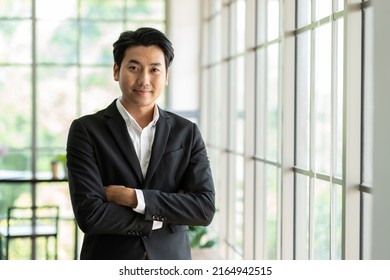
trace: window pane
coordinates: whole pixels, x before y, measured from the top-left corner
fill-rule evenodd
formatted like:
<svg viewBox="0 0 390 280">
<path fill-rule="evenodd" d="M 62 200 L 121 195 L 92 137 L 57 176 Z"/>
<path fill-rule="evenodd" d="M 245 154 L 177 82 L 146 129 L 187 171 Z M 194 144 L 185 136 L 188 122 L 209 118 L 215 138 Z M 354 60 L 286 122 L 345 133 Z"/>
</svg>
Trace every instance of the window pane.
<svg viewBox="0 0 390 280">
<path fill-rule="evenodd" d="M 269 0 L 258 0 L 257 3 L 257 19 L 256 17 L 257 23 L 257 44 L 260 45 L 267 41 L 267 35 L 266 37 L 267 30 L 267 1 Z"/>
<path fill-rule="evenodd" d="M 298 35 L 297 40 L 297 76 L 296 107 L 297 105 L 296 114 L 296 165 L 301 168 L 309 170 L 310 158 L 310 106 L 311 101 L 310 86 L 311 75 L 310 72 L 310 32 L 305 32 Z"/>
<path fill-rule="evenodd" d="M 81 64 L 107 64 L 111 66 L 114 63 L 112 49 L 113 49 L 112 44 L 118 39 L 119 35 L 123 30 L 122 23 L 111 23 L 83 22 L 81 25 L 81 44 L 80 55 Z"/>
<path fill-rule="evenodd" d="M 244 161 L 243 157 L 238 156 L 234 157 L 235 161 L 235 183 L 233 196 L 235 201 L 234 207 L 235 219 L 234 229 L 235 233 L 234 243 L 237 247 L 238 251 L 242 253 L 243 249 L 244 236 L 244 167 Z"/>
<path fill-rule="evenodd" d="M 326 260 L 330 259 L 330 213 L 330 184 L 331 183 L 316 179 L 314 187 L 314 234 L 313 232 L 314 240 L 314 254 L 313 258 L 316 259 Z"/>
<path fill-rule="evenodd" d="M 0 217 L 2 217 L 0 220 L 0 226 L 6 228 L 7 221 L 4 217 L 6 217 L 8 208 L 14 206 L 22 206 L 31 205 L 31 188 L 30 184 L 18 183 L 1 183 L 0 188 Z M 22 238 L 14 239 L 10 242 L 9 259 L 26 260 L 31 259 L 31 240 Z M 5 253 L 5 248 L 4 243 L 2 248 L 4 251 L 0 253 Z M 5 240 L 2 236 L 3 240 L 1 241 Z M 1 170 L 0 175 L 1 177 Z"/>
<path fill-rule="evenodd" d="M 228 241 L 238 254 L 242 256 L 243 251 L 243 247 L 244 213 L 244 170 L 244 161 L 243 157 L 234 155 L 229 156 L 230 161 L 229 184 L 229 202 L 227 206 L 229 212 L 228 231 Z"/>
<path fill-rule="evenodd" d="M 344 0 L 339 0 L 335 1 L 337 2 L 335 6 L 335 11 L 333 12 L 338 12 L 344 10 Z"/>
<path fill-rule="evenodd" d="M 59 154 L 64 154 L 69 126 L 72 120 L 81 114 L 91 113 L 105 107 L 120 95 L 119 87 L 113 79 L 112 68 L 113 63 L 112 44 L 118 37 L 124 26 L 132 30 L 142 25 L 153 26 L 165 32 L 165 0 L 115 0 L 111 1 L 89 0 L 71 0 L 63 1 L 41 0 L 0 0 L 0 63 L 2 67 L 0 74 L 0 164 L 0 178 L 30 177 L 32 168 L 36 169 L 38 178 L 52 178 L 51 162 Z M 66 214 L 65 220 L 60 221 L 59 259 L 73 259 L 74 249 L 74 222 L 66 183 L 51 184 L 41 183 L 37 184 L 37 195 L 32 197 L 32 184 L 14 184 L 2 183 L 0 187 L 0 216 L 4 216 L 7 207 L 13 205 L 25 206 L 46 203 L 60 204 L 62 212 Z M 12 258 L 31 259 L 31 242 L 15 242 L 12 248 Z M 43 242 L 37 239 L 37 259 L 44 258 Z M 58 175 L 60 179 L 65 176 L 65 168 L 60 163 Z M 32 111 L 33 104 L 36 105 L 36 119 Z M 33 50 L 36 50 L 36 60 L 33 65 Z M 32 134 L 33 128 L 37 132 L 34 140 Z M 34 8 L 36 18 L 32 18 Z M 92 67 L 84 67 L 87 63 Z M 31 157 L 34 150 L 35 156 Z"/>
<path fill-rule="evenodd" d="M 267 90 L 267 132 L 266 130 L 267 138 L 267 146 L 266 151 L 268 160 L 278 161 L 279 129 L 279 45 L 274 44 L 268 47 L 267 58 L 268 63 Z"/>
<path fill-rule="evenodd" d="M 315 0 L 316 14 L 315 12 L 316 18 L 316 20 L 318 20 L 330 15 L 331 14 L 332 0 Z"/>
<path fill-rule="evenodd" d="M 268 41 L 278 38 L 280 33 L 279 28 L 280 28 L 279 23 L 279 7 L 279 0 L 269 0 L 268 5 Z"/>
<path fill-rule="evenodd" d="M 221 22 L 221 17 L 222 16 L 218 15 L 211 19 L 210 24 L 210 29 L 207 31 L 209 32 L 208 37 L 210 42 L 209 43 L 211 47 L 209 48 L 204 51 L 209 52 L 208 63 L 211 64 L 216 63 L 221 61 L 222 57 L 222 49 L 221 45 L 222 41 Z"/>
<path fill-rule="evenodd" d="M 96 112 L 97 111 L 107 107 L 116 98 L 121 95 L 119 85 L 114 81 L 112 71 L 112 67 L 97 67 L 91 68 L 87 67 L 83 67 L 81 71 L 81 114 L 83 115 Z"/>
<path fill-rule="evenodd" d="M 238 59 L 231 61 L 231 95 L 230 93 L 231 101 L 231 111 L 232 113 L 230 121 L 231 123 L 230 129 L 231 141 L 231 148 L 238 152 L 244 152 L 244 128 L 245 123 L 244 114 L 244 99 L 245 95 L 244 68 L 244 57 L 240 56 Z"/>
<path fill-rule="evenodd" d="M 240 53 L 245 50 L 245 3 L 243 0 L 239 0 L 232 3 L 231 8 L 231 18 L 229 22 L 231 26 L 230 47 L 230 54 L 232 55 Z"/>
<path fill-rule="evenodd" d="M 31 71 L 29 67 L 2 67 L 0 74 L 0 96 L 1 100 L 0 105 L 0 129 L 1 137 L 0 144 L 6 145 L 11 148 L 25 148 L 31 146 L 31 102 Z M 15 90 L 15 85 L 17 85 L 17 90 Z"/>
<path fill-rule="evenodd" d="M 208 120 L 211 119 L 210 116 L 212 113 L 210 109 L 212 96 L 208 93 L 211 87 L 211 84 L 216 84 L 214 83 L 210 83 L 210 81 L 209 77 L 211 77 L 211 72 L 212 72 L 210 68 L 205 67 L 201 73 L 201 78 L 202 82 L 200 86 L 200 106 L 204 108 L 205 108 L 203 115 L 201 116 L 201 120 L 202 124 L 203 122 L 207 123 Z M 216 144 L 215 135 L 213 135 L 211 127 L 207 125 L 205 129 L 203 129 L 203 136 L 211 146 L 217 147 Z"/>
<path fill-rule="evenodd" d="M 32 60 L 31 49 L 31 20 L 8 20 L 6 21 L 2 21 L 0 25 L 0 63 L 12 63 L 31 64 Z"/>
<path fill-rule="evenodd" d="M 208 2 L 210 3 L 209 4 L 210 14 L 212 14 L 221 10 L 222 2 L 222 0 L 212 0 Z"/>
<path fill-rule="evenodd" d="M 0 177 L 9 178 L 14 178 L 27 177 L 30 175 L 31 167 L 31 154 L 30 150 L 26 149 L 18 149 L 8 148 L 7 146 L 3 146 L 3 152 L 5 147 L 5 152 L 0 157 Z M 0 188 L 3 185 L 1 184 Z"/>
<path fill-rule="evenodd" d="M 20 206 L 31 205 L 31 187 L 29 184 L 19 183 L 2 183 L 0 189 L 0 216 L 3 217 L 7 215 L 7 211 L 8 207 L 15 206 Z M 5 226 L 5 220 L 0 219 L 0 224 Z"/>
<path fill-rule="evenodd" d="M 73 18 L 77 18 L 77 0 L 58 1 L 46 0 L 36 0 L 36 12 L 37 18 L 42 19 L 55 19 L 57 20 L 62 19 Z"/>
<path fill-rule="evenodd" d="M 279 203 L 278 202 L 278 169 L 275 167 L 270 165 L 266 165 L 265 171 L 266 185 L 266 239 L 266 248 L 267 253 L 266 255 L 267 259 L 274 260 L 277 258 L 277 227 L 278 219 L 277 221 L 278 207 Z"/>
<path fill-rule="evenodd" d="M 266 115 L 267 120 L 266 133 L 267 136 L 266 153 L 267 160 L 278 161 L 279 129 L 279 63 L 279 44 L 273 44 L 268 47 L 267 52 L 267 98 L 267 117 Z"/>
<path fill-rule="evenodd" d="M 297 0 L 297 27 L 300 28 L 307 25 L 311 23 L 311 4 L 312 0 Z"/>
<path fill-rule="evenodd" d="M 213 81 L 209 86 L 210 89 L 206 91 L 214 93 L 207 95 L 209 101 L 208 106 L 210 106 L 208 109 L 209 114 L 208 119 L 213 121 L 209 123 L 210 131 L 210 142 L 216 146 L 220 146 L 222 142 L 221 139 L 225 136 L 220 133 L 214 133 L 217 131 L 221 132 L 222 122 L 222 118 L 221 104 L 220 100 L 222 99 L 220 84 L 221 86 L 221 65 L 219 64 L 212 68 L 211 68 L 208 75 L 211 81 Z"/>
<path fill-rule="evenodd" d="M 50 178 L 61 179 L 66 178 L 65 167 L 62 162 L 57 162 L 57 170 L 56 174 L 53 174 L 52 167 L 52 162 L 57 159 L 57 155 L 65 155 L 65 146 L 62 147 L 54 148 L 38 148 L 36 152 L 37 152 L 37 156 L 36 167 L 37 172 L 36 177 L 40 179 L 52 179 Z"/>
<path fill-rule="evenodd" d="M 163 20 L 165 17 L 165 1 L 161 0 L 129 0 L 127 6 L 128 6 L 127 11 L 127 17 L 133 21 L 144 20 Z"/>
<path fill-rule="evenodd" d="M 150 21 L 144 20 L 146 21 L 132 22 L 126 23 L 126 29 L 131 30 L 135 30 L 141 27 L 147 26 L 150 27 L 154 28 L 161 31 L 161 32 L 166 33 L 165 24 L 161 22 L 156 22 Z"/>
<path fill-rule="evenodd" d="M 229 148 L 228 144 L 230 139 L 228 138 L 230 138 L 228 134 L 230 127 L 231 126 L 229 116 L 232 114 L 228 105 L 229 103 L 229 98 L 221 98 L 223 99 L 219 101 L 221 105 L 221 121 L 222 125 L 221 130 L 220 129 L 222 135 L 221 140 L 221 146 L 225 149 Z M 226 82 L 229 78 L 229 63 L 231 62 L 223 62 L 221 68 L 221 80 Z M 223 95 L 229 92 L 229 86 L 230 86 L 228 82 L 220 84 L 221 88 L 221 94 Z"/>
<path fill-rule="evenodd" d="M 316 30 L 315 51 L 315 97 L 316 101 L 315 124 L 315 133 L 316 131 L 315 140 L 316 143 L 315 148 L 315 170 L 326 174 L 330 174 L 331 155 L 332 151 L 331 146 L 332 127 L 331 108 L 332 104 L 331 89 L 331 63 L 332 59 L 331 50 L 331 24 L 327 24 L 320 27 Z"/>
<path fill-rule="evenodd" d="M 224 208 L 226 204 L 226 196 L 227 198 L 226 192 L 226 188 L 222 187 L 224 182 L 226 182 L 225 170 L 226 162 L 224 159 L 220 150 L 209 147 L 208 151 L 210 159 L 210 164 L 213 175 L 214 182 L 215 188 L 215 193 L 220 194 L 220 195 L 216 195 L 215 200 L 216 208 L 219 209 Z M 212 224 L 215 231 L 220 232 L 224 231 L 224 224 L 221 219 L 221 211 L 216 211 Z M 225 195 L 221 195 L 224 191 Z M 222 238 L 219 239 L 222 240 Z"/>
<path fill-rule="evenodd" d="M 58 258 L 61 260 L 72 259 L 74 254 L 74 237 L 75 223 L 73 217 L 73 213 L 69 197 L 69 190 L 68 183 L 41 183 L 37 185 L 37 205 L 58 205 L 60 209 L 60 217 L 58 243 Z M 47 247 L 52 250 L 53 246 L 52 246 Z"/>
<path fill-rule="evenodd" d="M 266 186 L 264 174 L 265 174 L 265 166 L 264 162 L 260 161 L 255 161 L 255 203 L 255 211 L 254 215 L 255 219 L 255 241 L 254 245 L 255 253 L 255 259 L 266 259 L 266 242 L 267 238 L 265 233 L 266 231 L 266 215 L 267 211 Z"/>
<path fill-rule="evenodd" d="M 266 61 L 265 55 L 266 55 L 266 48 L 262 48 L 257 50 L 256 55 L 257 63 L 257 76 L 256 108 L 255 112 L 256 116 L 256 149 L 255 151 L 257 156 L 265 160 L 265 143 L 267 142 L 265 139 L 265 120 L 266 112 L 265 114 L 266 106 L 265 98 L 266 94 L 266 80 L 267 76 Z"/>
<path fill-rule="evenodd" d="M 77 23 L 72 21 L 39 21 L 37 24 L 37 41 L 38 39 L 37 58 L 39 63 L 68 63 L 77 64 Z"/>
<path fill-rule="evenodd" d="M 119 21 L 123 19 L 123 8 L 124 0 L 112 0 L 108 1 L 94 0 L 81 0 L 80 9 L 80 14 L 82 18 L 94 19 L 105 20 L 117 20 Z M 117 32 L 112 32 L 115 34 Z"/>
<path fill-rule="evenodd" d="M 332 206 L 332 212 L 334 215 L 334 219 L 332 227 L 334 230 L 332 233 L 332 239 L 334 240 L 335 244 L 333 250 L 335 251 L 333 259 L 334 258 L 338 260 L 341 260 L 342 256 L 342 247 L 343 249 L 342 234 L 343 230 L 342 229 L 343 213 L 342 215 L 343 197 L 342 187 L 343 186 L 334 184 L 334 200 Z"/>
<path fill-rule="evenodd" d="M 38 95 L 37 106 L 39 107 L 38 114 L 38 147 L 65 147 L 67 135 L 70 123 L 76 116 L 77 110 L 76 106 L 77 82 L 76 78 L 77 72 L 76 68 L 38 67 Z"/>
<path fill-rule="evenodd" d="M 295 230 L 296 254 L 296 259 L 301 260 L 309 260 L 309 237 L 310 215 L 309 217 L 310 209 L 310 200 L 309 177 L 300 174 L 296 174 L 296 206 L 295 210 L 296 224 Z"/>
<path fill-rule="evenodd" d="M 364 212 L 363 210 L 362 232 L 362 242 L 363 246 L 362 251 L 362 259 L 367 260 L 371 259 L 372 258 L 371 254 L 372 242 L 372 220 L 373 210 L 372 212 L 373 206 L 373 196 L 372 194 L 362 193 L 363 201 L 363 206 Z"/>
<path fill-rule="evenodd" d="M 0 3 L 0 17 L 12 18 L 16 17 L 20 18 L 31 17 L 31 15 L 32 7 L 31 9 L 32 1 L 30 0 L 2 0 Z"/>
<path fill-rule="evenodd" d="M 61 216 L 72 216 L 72 210 L 71 203 L 69 197 L 69 192 L 68 183 L 62 183 L 60 182 L 56 183 L 53 182 L 49 183 L 41 183 L 37 185 L 37 205 L 58 205 L 60 208 L 60 212 Z"/>
</svg>

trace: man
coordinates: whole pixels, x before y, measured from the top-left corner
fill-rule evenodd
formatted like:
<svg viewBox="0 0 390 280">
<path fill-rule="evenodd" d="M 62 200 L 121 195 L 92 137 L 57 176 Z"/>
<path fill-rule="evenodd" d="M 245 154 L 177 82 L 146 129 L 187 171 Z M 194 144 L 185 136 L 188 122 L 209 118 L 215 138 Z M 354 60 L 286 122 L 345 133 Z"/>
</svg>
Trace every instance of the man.
<svg viewBox="0 0 390 280">
<path fill-rule="evenodd" d="M 67 146 L 67 162 L 69 177 L 70 194 L 73 208 L 78 225 L 85 234 L 80 259 L 191 259 L 188 235 L 188 225 L 207 225 L 211 223 L 215 212 L 213 182 L 205 146 L 197 126 L 189 121 L 172 113 L 163 110 L 156 105 L 157 99 L 168 82 L 169 68 L 174 56 L 172 45 L 163 33 L 153 28 L 141 28 L 135 31 L 123 32 L 113 46 L 114 61 L 113 72 L 114 79 L 119 83 L 122 95 L 104 110 L 75 120 L 70 127 Z"/>
</svg>

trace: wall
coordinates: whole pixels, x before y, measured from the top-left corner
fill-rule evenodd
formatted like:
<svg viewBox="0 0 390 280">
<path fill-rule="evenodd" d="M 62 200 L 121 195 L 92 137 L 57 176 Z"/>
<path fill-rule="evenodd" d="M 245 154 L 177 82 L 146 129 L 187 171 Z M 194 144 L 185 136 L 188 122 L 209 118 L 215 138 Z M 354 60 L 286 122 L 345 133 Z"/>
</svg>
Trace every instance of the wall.
<svg viewBox="0 0 390 280">
<path fill-rule="evenodd" d="M 175 52 L 175 57 L 171 69 L 169 86 L 168 109 L 175 111 L 197 111 L 199 107 L 199 80 L 200 54 L 199 46 L 200 38 L 200 9 L 201 5 L 200 0 L 167 0 L 167 34 L 173 45 Z"/>
<path fill-rule="evenodd" d="M 373 207 L 373 243 L 372 259 L 390 259 L 390 217 L 389 219 L 390 207 L 389 163 L 390 155 L 390 128 L 389 124 L 390 116 L 390 95 L 389 91 L 390 85 L 389 73 L 390 57 L 389 53 L 390 47 L 390 39 L 388 35 L 388 27 L 390 24 L 389 11 L 390 13 L 390 1 L 380 0 L 373 1 L 374 9 L 374 176 L 373 180 L 374 184 Z"/>
</svg>

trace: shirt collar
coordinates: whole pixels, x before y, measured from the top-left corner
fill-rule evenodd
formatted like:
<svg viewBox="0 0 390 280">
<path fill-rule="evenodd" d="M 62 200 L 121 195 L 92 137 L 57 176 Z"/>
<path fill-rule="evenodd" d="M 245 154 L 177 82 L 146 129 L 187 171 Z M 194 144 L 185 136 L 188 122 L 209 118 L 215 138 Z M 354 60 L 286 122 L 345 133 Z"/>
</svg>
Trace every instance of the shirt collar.
<svg viewBox="0 0 390 280">
<path fill-rule="evenodd" d="M 120 98 L 117 98 L 116 102 L 116 106 L 123 119 L 124 119 L 127 125 L 131 125 L 131 124 L 139 126 L 135 119 L 131 116 L 131 115 L 124 107 L 120 101 Z M 148 125 L 156 125 L 157 122 L 159 118 L 159 112 L 158 107 L 155 103 L 154 109 L 154 113 L 153 118 L 150 124 Z"/>
</svg>

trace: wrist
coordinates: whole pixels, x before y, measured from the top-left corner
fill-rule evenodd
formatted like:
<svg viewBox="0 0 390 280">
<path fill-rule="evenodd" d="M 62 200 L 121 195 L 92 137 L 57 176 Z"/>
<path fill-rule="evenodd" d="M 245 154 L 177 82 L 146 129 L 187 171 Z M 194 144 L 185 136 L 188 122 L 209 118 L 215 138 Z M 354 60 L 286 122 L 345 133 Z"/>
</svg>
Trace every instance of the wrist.
<svg viewBox="0 0 390 280">
<path fill-rule="evenodd" d="M 128 206 L 133 207 L 131 208 L 136 208 L 138 204 L 136 193 L 136 191 L 132 188 L 126 188 L 126 195 L 128 198 Z"/>
</svg>

